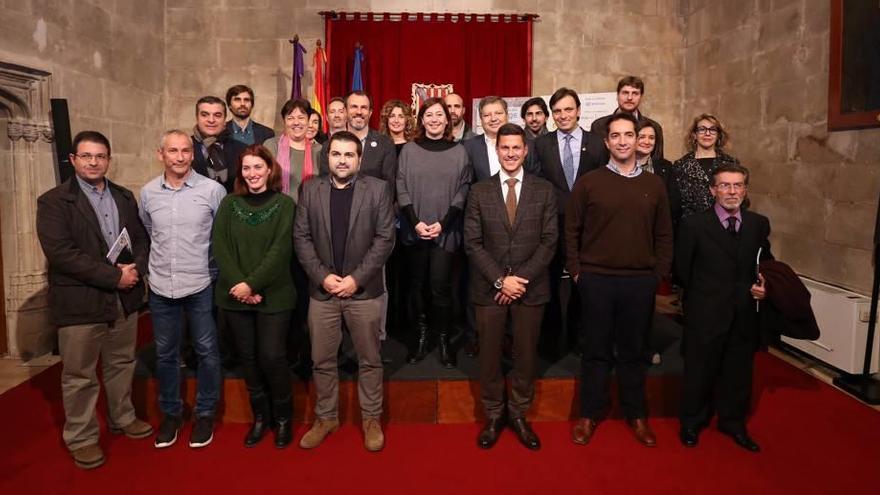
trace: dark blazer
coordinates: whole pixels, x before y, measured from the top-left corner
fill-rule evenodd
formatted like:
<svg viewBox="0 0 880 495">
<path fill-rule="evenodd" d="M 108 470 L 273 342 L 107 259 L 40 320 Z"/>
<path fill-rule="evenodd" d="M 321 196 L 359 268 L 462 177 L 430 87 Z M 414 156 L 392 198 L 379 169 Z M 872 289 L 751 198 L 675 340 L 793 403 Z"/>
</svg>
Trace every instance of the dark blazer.
<svg viewBox="0 0 880 495">
<path fill-rule="evenodd" d="M 260 124 L 255 121 L 251 120 L 253 124 L 254 140 L 256 144 L 261 144 L 268 139 L 274 137 L 275 133 L 273 129 L 264 125 Z M 233 133 L 233 126 L 237 125 L 231 120 L 227 122 L 226 129 L 231 133 Z"/>
<path fill-rule="evenodd" d="M 384 294 L 383 267 L 392 250 L 395 240 L 394 215 L 391 192 L 389 183 L 371 176 L 359 175 L 355 181 L 345 252 L 344 266 L 336 268 L 332 248 L 330 206 L 330 178 L 325 175 L 309 181 L 303 186 L 295 217 L 293 237 L 296 255 L 309 278 L 309 296 L 319 300 L 326 300 L 333 297 L 323 289 L 322 282 L 330 273 L 342 276 L 352 275 L 358 285 L 358 290 L 352 297 L 356 299 L 371 299 Z"/>
<path fill-rule="evenodd" d="M 397 164 L 397 152 L 393 141 L 386 135 L 370 128 L 367 135 L 363 149 L 363 154 L 359 171 L 360 176 L 370 176 L 387 181 L 391 185 L 393 193 L 396 182 Z M 329 139 L 322 147 L 320 155 L 320 175 L 329 175 Z"/>
<path fill-rule="evenodd" d="M 496 150 L 489 150 L 485 141 L 484 135 L 474 135 L 473 137 L 463 140 L 462 143 L 470 158 L 473 174 L 474 182 L 477 182 L 488 179 L 491 175 L 488 155 L 489 152 L 496 153 Z M 540 175 L 540 170 L 537 162 L 533 157 L 533 148 L 530 142 L 527 141 L 528 152 L 523 167 L 527 174 Z"/>
<path fill-rule="evenodd" d="M 527 305 L 545 304 L 550 299 L 549 264 L 554 255 L 558 236 L 558 223 L 555 191 L 551 183 L 534 175 L 524 174 L 514 225 L 510 225 L 503 197 L 501 180 L 497 174 L 472 186 L 468 198 L 464 226 L 464 239 L 465 249 L 471 264 L 471 300 L 476 305 L 495 305 L 494 298 L 497 291 L 492 284 L 497 278 L 506 274 L 506 267 L 511 267 L 511 274 L 530 280 L 521 302 Z"/>
<path fill-rule="evenodd" d="M 219 140 L 223 145 L 223 152 L 224 160 L 228 167 L 227 180 L 222 183 L 228 193 L 232 192 L 235 179 L 239 156 L 246 147 L 246 145 L 232 138 L 228 132 L 223 132 Z M 192 167 L 196 172 L 204 176 L 208 177 L 208 169 L 210 166 L 208 160 L 205 156 L 203 144 L 193 137 L 194 157 Z"/>
<path fill-rule="evenodd" d="M 138 214 L 138 206 L 130 190 L 106 181 L 119 213 L 119 229 L 126 228 L 132 241 L 132 254 L 141 278 L 135 287 L 126 291 L 116 289 L 122 271 L 106 260 L 109 247 L 102 234 L 96 213 L 74 177 L 38 197 L 37 232 L 48 266 L 50 320 L 55 325 L 64 326 L 115 321 L 118 317 L 117 294 L 127 315 L 137 311 L 145 304 L 145 288 L 143 277 L 148 269 L 149 239 Z"/>
<path fill-rule="evenodd" d="M 599 118 L 593 121 L 590 128 L 590 132 L 594 133 L 602 139 L 605 138 L 607 131 L 607 122 L 613 115 L 621 111 L 617 108 L 614 113 Z M 662 126 L 656 121 L 647 117 L 640 112 L 638 114 L 638 122 L 641 124 L 645 122 L 650 122 L 657 126 L 657 130 L 656 142 L 658 143 L 658 147 L 655 151 L 661 156 L 663 155 L 663 133 Z"/>
<path fill-rule="evenodd" d="M 681 226 L 675 248 L 674 273 L 678 283 L 684 288 L 683 306 L 685 323 L 684 340 L 685 349 L 689 347 L 688 342 L 695 339 L 702 344 L 731 330 L 754 339 L 757 346 L 758 333 L 756 303 L 750 293 L 750 288 L 757 280 L 756 274 L 758 249 L 762 248 L 761 259 L 772 259 L 768 237 L 770 233 L 770 222 L 765 216 L 742 209 L 742 225 L 736 237 L 729 235 L 713 209 L 686 218 Z M 730 328 L 735 320 L 738 327 Z"/>
<path fill-rule="evenodd" d="M 541 176 L 548 180 L 555 187 L 557 195 L 557 207 L 560 214 L 564 213 L 566 203 L 570 193 L 562 166 L 557 135 L 558 130 L 536 138 L 533 145 L 533 158 L 537 163 L 537 167 L 540 171 Z M 609 154 L 602 138 L 592 132 L 584 131 L 581 147 L 580 158 L 576 174 L 575 181 L 587 172 L 607 165 L 609 158 Z"/>
</svg>

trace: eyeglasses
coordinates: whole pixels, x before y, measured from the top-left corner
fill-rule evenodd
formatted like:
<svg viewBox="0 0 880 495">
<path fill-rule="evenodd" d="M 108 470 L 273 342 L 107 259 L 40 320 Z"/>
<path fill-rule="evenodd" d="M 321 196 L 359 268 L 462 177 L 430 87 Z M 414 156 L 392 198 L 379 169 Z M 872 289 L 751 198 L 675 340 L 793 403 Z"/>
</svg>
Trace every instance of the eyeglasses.
<svg viewBox="0 0 880 495">
<path fill-rule="evenodd" d="M 710 127 L 700 126 L 695 129 L 696 134 L 718 135 L 718 128 L 716 127 Z"/>
<path fill-rule="evenodd" d="M 746 184 L 741 182 L 739 183 L 723 183 L 715 184 L 714 187 L 719 190 L 724 191 L 731 191 L 729 190 L 737 191 L 741 191 L 746 188 Z"/>
<path fill-rule="evenodd" d="M 109 159 L 109 155 L 105 154 L 95 154 L 95 155 L 88 153 L 83 153 L 74 155 L 81 160 L 88 162 L 92 161 L 93 159 L 99 162 L 105 162 Z"/>
</svg>

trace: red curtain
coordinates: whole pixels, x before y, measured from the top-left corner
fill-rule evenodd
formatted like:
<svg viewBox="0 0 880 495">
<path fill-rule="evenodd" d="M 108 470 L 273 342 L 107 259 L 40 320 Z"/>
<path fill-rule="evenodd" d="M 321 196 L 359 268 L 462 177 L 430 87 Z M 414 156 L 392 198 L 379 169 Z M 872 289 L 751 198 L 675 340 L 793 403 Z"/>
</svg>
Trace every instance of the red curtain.
<svg viewBox="0 0 880 495">
<path fill-rule="evenodd" d="M 430 14 L 336 13 L 326 15 L 325 37 L 328 51 L 328 96 L 345 96 L 351 88 L 354 47 L 359 42 L 363 45 L 364 57 L 362 72 L 366 91 L 373 98 L 374 108 L 371 125 L 378 128 L 379 110 L 387 99 L 398 98 L 407 103 L 411 102 L 411 87 L 413 83 L 453 84 L 455 92 L 462 96 L 468 109 L 472 99 L 489 95 L 510 96 L 526 96 L 531 94 L 531 16 L 459 14 Z M 470 122 L 471 115 L 469 110 L 466 119 Z M 391 20 L 394 15 L 400 20 Z"/>
</svg>

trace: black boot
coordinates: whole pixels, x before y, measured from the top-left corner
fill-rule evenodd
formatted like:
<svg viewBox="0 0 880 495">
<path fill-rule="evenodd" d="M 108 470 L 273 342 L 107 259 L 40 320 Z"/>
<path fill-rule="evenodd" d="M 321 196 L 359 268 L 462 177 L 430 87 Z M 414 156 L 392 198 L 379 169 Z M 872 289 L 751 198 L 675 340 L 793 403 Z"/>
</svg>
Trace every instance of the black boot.
<svg viewBox="0 0 880 495">
<path fill-rule="evenodd" d="M 292 426 L 290 418 L 281 418 L 276 420 L 276 431 L 274 443 L 275 447 L 280 449 L 288 446 L 292 440 Z"/>
<path fill-rule="evenodd" d="M 451 348 L 450 339 L 452 332 L 452 321 L 451 317 L 452 313 L 451 308 L 436 308 L 434 318 L 435 327 L 439 330 L 440 337 L 439 341 L 440 359 L 441 363 L 445 368 L 450 369 L 456 367 L 457 363 L 455 351 Z"/>
<path fill-rule="evenodd" d="M 417 338 L 407 357 L 407 362 L 410 364 L 415 364 L 423 360 L 428 355 L 428 327 L 425 315 L 420 313 L 416 326 L 417 334 Z"/>
<path fill-rule="evenodd" d="M 263 414 L 256 414 L 252 426 L 248 432 L 244 441 L 245 447 L 253 447 L 260 442 L 269 426 L 270 422 L 268 417 Z"/>
<path fill-rule="evenodd" d="M 273 410 L 275 418 L 275 423 L 276 429 L 274 443 L 275 447 L 280 449 L 288 446 L 292 440 L 292 399 L 289 397 L 283 400 L 273 401 Z"/>
</svg>

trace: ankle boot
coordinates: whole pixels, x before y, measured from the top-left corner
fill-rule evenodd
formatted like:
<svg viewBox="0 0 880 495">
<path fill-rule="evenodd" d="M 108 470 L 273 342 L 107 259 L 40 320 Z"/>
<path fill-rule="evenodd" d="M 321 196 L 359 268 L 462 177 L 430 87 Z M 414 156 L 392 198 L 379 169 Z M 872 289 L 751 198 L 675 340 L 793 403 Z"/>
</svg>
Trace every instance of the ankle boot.
<svg viewBox="0 0 880 495">
<path fill-rule="evenodd" d="M 455 353 L 450 344 L 450 338 L 452 329 L 451 308 L 436 308 L 434 318 L 435 327 L 439 330 L 440 338 L 439 337 L 440 359 L 441 363 L 445 368 L 450 369 L 455 367 L 457 363 Z"/>
<path fill-rule="evenodd" d="M 290 418 L 280 418 L 276 420 L 276 429 L 274 443 L 275 447 L 280 449 L 288 446 L 292 440 L 292 426 Z"/>
<path fill-rule="evenodd" d="M 269 426 L 268 418 L 262 414 L 257 414 L 254 418 L 254 422 L 248 432 L 244 441 L 244 445 L 249 448 L 254 446 L 260 442 Z"/>
<path fill-rule="evenodd" d="M 422 326 L 417 329 L 418 333 L 417 339 L 414 345 L 411 349 L 407 357 L 407 362 L 410 364 L 415 364 L 423 360 L 427 356 L 428 350 L 428 344 L 427 340 L 428 334 L 428 330 L 427 326 Z"/>
</svg>

